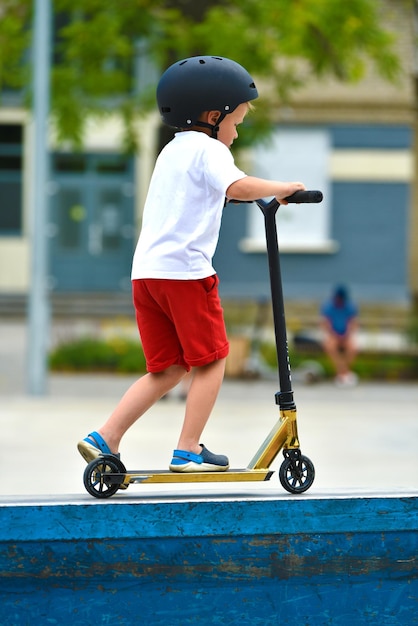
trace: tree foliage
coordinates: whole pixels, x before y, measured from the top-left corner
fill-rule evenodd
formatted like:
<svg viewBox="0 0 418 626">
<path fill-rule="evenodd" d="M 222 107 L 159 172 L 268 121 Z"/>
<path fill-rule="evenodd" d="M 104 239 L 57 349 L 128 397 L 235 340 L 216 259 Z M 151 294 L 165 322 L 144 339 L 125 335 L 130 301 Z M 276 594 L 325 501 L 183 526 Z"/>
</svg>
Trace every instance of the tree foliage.
<svg viewBox="0 0 418 626">
<path fill-rule="evenodd" d="M 81 144 L 85 121 L 90 114 L 105 115 L 118 110 L 125 121 L 128 142 L 132 144 L 134 119 L 155 104 L 154 96 L 156 75 L 143 75 L 150 61 L 161 71 L 175 60 L 196 54 L 211 54 L 230 57 L 241 63 L 264 84 L 269 84 L 268 95 L 258 101 L 255 118 L 257 130 L 269 124 L 268 110 L 271 104 L 285 101 L 293 91 L 313 76 L 332 75 L 343 81 L 354 81 L 362 78 L 368 66 L 372 65 L 379 74 L 389 80 L 395 79 L 400 70 L 400 63 L 394 49 L 395 37 L 385 26 L 390 20 L 382 11 L 383 4 L 374 0 L 352 0 L 348 2 L 331 0 L 105 0 L 54 0 L 54 37 L 52 53 L 52 111 L 61 139 Z M 30 94 L 30 33 L 32 21 L 33 0 L 0 0 L 0 88 L 23 89 L 25 94 Z"/>
</svg>

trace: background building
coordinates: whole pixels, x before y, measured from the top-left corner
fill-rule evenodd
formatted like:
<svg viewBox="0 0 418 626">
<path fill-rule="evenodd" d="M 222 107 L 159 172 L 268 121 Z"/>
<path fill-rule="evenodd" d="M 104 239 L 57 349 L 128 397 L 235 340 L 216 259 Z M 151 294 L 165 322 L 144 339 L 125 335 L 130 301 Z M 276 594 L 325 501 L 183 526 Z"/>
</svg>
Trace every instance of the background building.
<svg viewBox="0 0 418 626">
<path fill-rule="evenodd" d="M 281 207 L 278 218 L 285 296 L 289 302 L 320 302 L 336 282 L 348 283 L 355 298 L 364 303 L 408 307 L 418 286 L 418 269 L 414 260 L 418 241 L 417 210 L 414 204 L 414 136 L 416 103 L 413 68 L 414 42 L 407 11 L 395 14 L 404 73 L 396 84 L 389 84 L 371 73 L 358 85 L 345 85 L 329 79 L 309 82 L 287 106 L 276 111 L 277 128 L 270 142 L 253 147 L 240 157 L 248 173 L 284 179 L 302 180 L 311 188 L 321 188 L 325 195 L 322 205 Z M 130 261 L 140 226 L 143 201 L 157 151 L 159 119 L 155 114 L 140 126 L 141 152 L 136 158 L 121 153 L 122 129 L 118 119 L 111 117 L 101 124 L 90 123 L 83 153 L 73 153 L 58 146 L 51 135 L 51 172 L 49 194 L 50 285 L 53 303 L 68 295 L 66 302 L 84 301 L 103 295 L 102 301 L 116 301 L 130 307 Z M 31 194 L 31 130 L 29 116 L 19 104 L 19 96 L 5 93 L 0 110 L 0 299 L 4 307 L 12 302 L 24 306 L 30 287 L 29 201 Z M 229 205 L 225 210 L 215 265 L 220 277 L 223 297 L 250 299 L 268 297 L 269 291 L 262 217 L 256 205 Z"/>
</svg>

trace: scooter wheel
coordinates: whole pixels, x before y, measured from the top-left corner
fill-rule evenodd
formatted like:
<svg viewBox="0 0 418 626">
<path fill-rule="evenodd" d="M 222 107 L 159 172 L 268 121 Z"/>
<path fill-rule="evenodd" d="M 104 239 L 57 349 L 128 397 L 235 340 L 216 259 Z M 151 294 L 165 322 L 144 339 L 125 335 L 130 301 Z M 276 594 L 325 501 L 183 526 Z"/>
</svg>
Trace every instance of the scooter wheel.
<svg viewBox="0 0 418 626">
<path fill-rule="evenodd" d="M 315 470 L 312 461 L 307 457 L 301 454 L 299 449 L 294 450 L 284 450 L 285 459 L 282 464 L 279 471 L 279 478 L 282 485 L 289 493 L 299 494 L 305 492 L 311 487 L 315 477 Z"/>
<path fill-rule="evenodd" d="M 110 474 L 116 474 L 125 473 L 126 469 L 121 461 L 115 457 L 109 455 L 107 456 L 99 456 L 88 464 L 84 472 L 83 480 L 85 488 L 89 494 L 97 498 L 108 498 L 115 494 L 120 487 L 120 483 L 112 482 Z"/>
</svg>

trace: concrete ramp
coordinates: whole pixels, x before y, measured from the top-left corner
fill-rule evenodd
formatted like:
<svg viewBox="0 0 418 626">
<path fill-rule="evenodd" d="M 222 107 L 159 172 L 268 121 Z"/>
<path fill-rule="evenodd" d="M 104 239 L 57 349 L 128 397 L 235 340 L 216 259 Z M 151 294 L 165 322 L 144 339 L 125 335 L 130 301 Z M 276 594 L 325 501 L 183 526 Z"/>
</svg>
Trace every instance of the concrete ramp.
<svg viewBox="0 0 418 626">
<path fill-rule="evenodd" d="M 187 625 L 332 626 L 405 626 L 418 624 L 418 493 L 381 494 L 353 493 L 292 496 L 248 491 L 241 485 L 239 495 L 222 495 L 221 489 L 214 493 L 141 492 L 141 498 L 136 498 L 135 488 L 108 501 L 98 501 L 85 496 L 0 499 L 0 606 L 2 626 L 39 625 L 80 626 L 119 625 L 183 626 Z"/>
</svg>

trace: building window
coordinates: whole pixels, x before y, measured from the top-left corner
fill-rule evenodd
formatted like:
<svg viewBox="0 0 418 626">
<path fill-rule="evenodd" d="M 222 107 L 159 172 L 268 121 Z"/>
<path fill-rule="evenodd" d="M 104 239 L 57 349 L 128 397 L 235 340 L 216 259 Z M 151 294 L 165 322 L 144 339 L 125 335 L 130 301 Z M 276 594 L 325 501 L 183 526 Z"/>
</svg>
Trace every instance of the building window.
<svg viewBox="0 0 418 626">
<path fill-rule="evenodd" d="M 0 236 L 6 236 L 21 235 L 22 229 L 22 125 L 0 125 Z"/>
<path fill-rule="evenodd" d="M 282 205 L 277 214 L 277 220 L 281 252 L 309 253 L 316 252 L 320 253 L 335 252 L 337 245 L 330 239 L 331 229 L 331 207 L 329 165 L 331 149 L 331 139 L 327 129 L 293 128 L 276 130 L 270 142 L 256 147 L 253 152 L 252 174 L 260 177 L 285 181 L 303 181 L 308 189 L 318 189 L 323 192 L 324 200 L 319 204 L 296 204 Z M 263 216 L 256 205 L 249 205 L 248 232 L 247 238 L 241 242 L 242 251 L 259 252 L 265 250 L 265 237 Z"/>
</svg>

